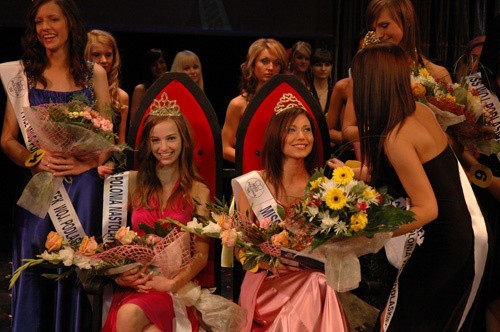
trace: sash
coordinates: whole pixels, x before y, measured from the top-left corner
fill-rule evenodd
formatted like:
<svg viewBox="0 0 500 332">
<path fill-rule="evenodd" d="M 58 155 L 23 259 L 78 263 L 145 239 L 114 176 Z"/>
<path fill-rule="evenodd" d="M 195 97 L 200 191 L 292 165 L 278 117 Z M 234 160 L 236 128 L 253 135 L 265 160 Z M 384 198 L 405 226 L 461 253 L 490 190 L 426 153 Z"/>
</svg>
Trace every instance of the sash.
<svg viewBox="0 0 500 332">
<path fill-rule="evenodd" d="M 277 208 L 278 204 L 272 195 L 267 186 L 257 171 L 252 171 L 236 178 L 232 179 L 231 183 L 234 195 L 234 197 L 239 197 L 240 193 L 244 193 L 248 200 L 253 212 L 259 221 L 269 217 L 272 222 L 280 222 L 282 221 L 278 213 Z"/>
<path fill-rule="evenodd" d="M 113 238 L 115 234 L 122 226 L 125 227 L 127 223 L 128 194 L 129 172 L 128 171 L 120 173 L 114 174 L 106 177 L 104 181 L 103 203 L 102 234 L 103 242 Z"/>
<path fill-rule="evenodd" d="M 403 256 L 401 260 L 401 266 L 399 270 L 394 284 L 391 290 L 385 309 L 386 312 L 383 323 L 383 331 L 387 331 L 388 328 L 394 314 L 396 308 L 398 296 L 398 283 L 399 277 L 404 267 L 410 258 L 417 244 L 420 231 L 424 231 L 420 228 L 406 234 L 406 238 L 404 243 L 404 247 Z M 398 237 L 400 238 L 404 236 Z"/>
<path fill-rule="evenodd" d="M 494 94 L 490 92 L 486 86 L 482 82 L 481 73 L 479 72 L 474 74 L 473 74 L 466 77 L 466 81 L 470 90 L 472 89 L 476 89 L 481 99 L 481 102 L 488 113 L 495 129 L 495 135 L 498 142 L 500 139 L 500 103 L 498 97 Z"/>
<path fill-rule="evenodd" d="M 14 109 L 24 141 L 28 149 L 32 153 L 37 149 L 29 140 L 27 134 L 30 130 L 31 127 L 25 118 L 24 107 L 30 107 L 28 96 L 28 88 L 27 79 L 21 61 L 13 61 L 0 64 L 0 76 L 8 97 Z"/>
<path fill-rule="evenodd" d="M 31 130 L 31 126 L 27 121 L 24 112 L 24 107 L 29 107 L 28 90 L 27 78 L 20 60 L 0 64 L 0 76 L 6 92 L 15 112 L 19 127 L 28 150 L 33 153 L 37 148 L 32 142 L 37 139 L 33 135 L 27 135 Z M 84 230 L 63 184 L 62 183 L 51 202 L 48 212 L 54 226 L 58 233 L 62 235 L 67 242 L 84 239 L 82 238 L 86 235 Z"/>
</svg>

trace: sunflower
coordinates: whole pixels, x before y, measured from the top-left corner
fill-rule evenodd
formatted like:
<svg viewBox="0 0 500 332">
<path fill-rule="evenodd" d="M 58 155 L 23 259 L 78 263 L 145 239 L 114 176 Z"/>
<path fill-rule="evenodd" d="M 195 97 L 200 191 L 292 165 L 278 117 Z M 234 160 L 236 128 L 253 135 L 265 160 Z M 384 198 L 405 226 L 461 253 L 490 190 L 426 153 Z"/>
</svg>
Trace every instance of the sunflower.
<svg viewBox="0 0 500 332">
<path fill-rule="evenodd" d="M 314 190 L 318 188 L 324 182 L 328 181 L 328 178 L 322 176 L 310 182 L 310 190 Z"/>
<path fill-rule="evenodd" d="M 368 219 L 366 214 L 364 213 L 359 213 L 352 215 L 350 219 L 350 229 L 354 231 L 355 232 L 357 232 L 364 229 L 368 223 Z"/>
<path fill-rule="evenodd" d="M 343 166 L 343 167 L 338 168 L 333 171 L 333 178 L 336 183 L 341 185 L 345 185 L 352 181 L 354 176 L 354 172 L 351 168 L 347 166 Z"/>
<path fill-rule="evenodd" d="M 339 210 L 343 208 L 346 205 L 347 201 L 344 194 L 343 190 L 338 188 L 332 188 L 330 189 L 329 189 L 325 196 L 325 200 L 328 207 L 334 210 Z"/>
</svg>

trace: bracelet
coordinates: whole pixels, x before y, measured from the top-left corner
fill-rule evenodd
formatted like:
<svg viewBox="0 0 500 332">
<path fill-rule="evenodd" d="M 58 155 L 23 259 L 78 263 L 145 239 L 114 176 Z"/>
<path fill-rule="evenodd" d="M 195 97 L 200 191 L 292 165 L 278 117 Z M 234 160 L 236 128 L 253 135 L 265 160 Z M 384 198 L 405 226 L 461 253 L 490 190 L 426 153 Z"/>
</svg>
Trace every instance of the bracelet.
<svg viewBox="0 0 500 332">
<path fill-rule="evenodd" d="M 42 159 L 45 153 L 45 150 L 41 149 L 37 149 L 27 158 L 25 162 L 25 166 L 29 168 L 36 166 Z"/>
</svg>

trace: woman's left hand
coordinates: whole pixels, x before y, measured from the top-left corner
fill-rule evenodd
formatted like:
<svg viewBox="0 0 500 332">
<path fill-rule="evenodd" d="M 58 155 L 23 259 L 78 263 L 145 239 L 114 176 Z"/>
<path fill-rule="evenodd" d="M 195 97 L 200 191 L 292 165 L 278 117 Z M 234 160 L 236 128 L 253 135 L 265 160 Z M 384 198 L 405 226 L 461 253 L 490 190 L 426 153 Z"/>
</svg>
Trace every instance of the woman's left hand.
<svg viewBox="0 0 500 332">
<path fill-rule="evenodd" d="M 143 285 L 140 285 L 137 287 L 139 291 L 146 292 L 152 291 L 165 292 L 173 292 L 178 289 L 176 284 L 174 280 L 161 275 L 155 275 Z"/>
</svg>

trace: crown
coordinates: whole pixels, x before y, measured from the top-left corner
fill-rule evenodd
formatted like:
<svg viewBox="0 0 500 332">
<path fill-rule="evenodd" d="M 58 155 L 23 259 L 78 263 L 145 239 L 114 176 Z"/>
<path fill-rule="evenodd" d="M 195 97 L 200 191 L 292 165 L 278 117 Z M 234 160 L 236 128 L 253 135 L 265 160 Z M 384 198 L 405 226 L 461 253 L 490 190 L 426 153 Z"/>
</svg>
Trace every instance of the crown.
<svg viewBox="0 0 500 332">
<path fill-rule="evenodd" d="M 368 46 L 376 44 L 381 42 L 379 38 L 376 35 L 375 31 L 371 30 L 369 31 L 368 31 L 363 40 L 362 48 L 364 48 Z"/>
<path fill-rule="evenodd" d="M 279 102 L 278 102 L 274 108 L 275 115 L 294 107 L 299 107 L 304 108 L 303 104 L 291 93 L 284 93 L 280 98 Z"/>
<path fill-rule="evenodd" d="M 163 92 L 161 95 L 160 99 L 155 99 L 150 107 L 150 111 L 149 115 L 156 116 L 181 116 L 180 108 L 177 104 L 176 100 L 169 100 L 167 93 Z"/>
</svg>

